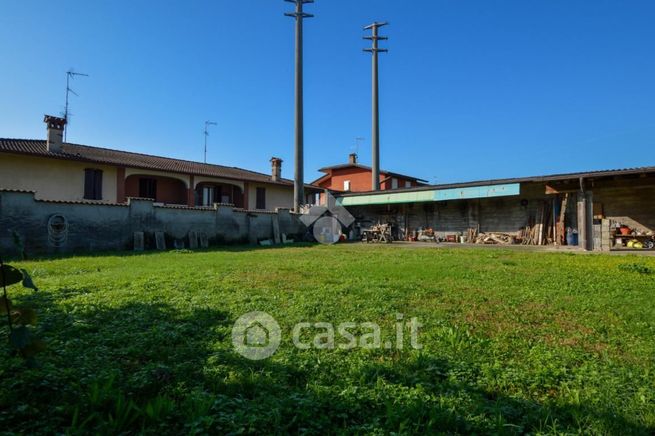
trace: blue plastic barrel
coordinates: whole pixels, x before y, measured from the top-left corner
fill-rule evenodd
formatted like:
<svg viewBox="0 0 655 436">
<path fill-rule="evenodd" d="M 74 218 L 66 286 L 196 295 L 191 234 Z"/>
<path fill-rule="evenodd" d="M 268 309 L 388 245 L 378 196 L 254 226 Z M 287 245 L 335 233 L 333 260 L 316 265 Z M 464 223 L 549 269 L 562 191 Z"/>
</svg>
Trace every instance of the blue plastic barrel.
<svg viewBox="0 0 655 436">
<path fill-rule="evenodd" d="M 567 232 L 566 241 L 567 241 L 567 245 L 573 246 L 577 246 L 578 244 L 578 234 L 576 233 L 571 232 Z"/>
</svg>

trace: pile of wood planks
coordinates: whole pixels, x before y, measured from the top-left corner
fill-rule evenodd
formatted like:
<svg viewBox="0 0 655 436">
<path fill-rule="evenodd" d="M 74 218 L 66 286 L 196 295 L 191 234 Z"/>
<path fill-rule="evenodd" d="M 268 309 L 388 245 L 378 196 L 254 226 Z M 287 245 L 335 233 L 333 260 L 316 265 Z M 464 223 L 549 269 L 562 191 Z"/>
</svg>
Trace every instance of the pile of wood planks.
<svg viewBox="0 0 655 436">
<path fill-rule="evenodd" d="M 470 243 L 475 243 L 477 237 L 479 233 L 479 225 L 475 228 L 469 228 L 467 234 L 466 241 Z"/>
<path fill-rule="evenodd" d="M 493 233 L 479 233 L 474 240 L 474 243 L 479 244 L 498 244 L 507 245 L 516 243 L 516 235 L 507 233 L 499 233 L 495 232 Z"/>
<path fill-rule="evenodd" d="M 519 236 L 523 245 L 547 245 L 552 244 L 563 245 L 566 237 L 565 224 L 566 212 L 569 200 L 569 195 L 567 192 L 561 199 L 556 197 L 551 200 L 547 200 L 540 204 L 538 208 L 535 216 L 525 228 L 521 229 Z"/>
<path fill-rule="evenodd" d="M 520 229 L 516 233 L 500 232 L 480 232 L 479 224 L 476 228 L 468 228 L 466 239 L 469 243 L 484 244 L 499 244 L 548 245 L 553 244 L 564 245 L 566 240 L 566 214 L 569 203 L 569 192 L 540 201 L 528 216 L 528 221 L 526 226 Z"/>
</svg>

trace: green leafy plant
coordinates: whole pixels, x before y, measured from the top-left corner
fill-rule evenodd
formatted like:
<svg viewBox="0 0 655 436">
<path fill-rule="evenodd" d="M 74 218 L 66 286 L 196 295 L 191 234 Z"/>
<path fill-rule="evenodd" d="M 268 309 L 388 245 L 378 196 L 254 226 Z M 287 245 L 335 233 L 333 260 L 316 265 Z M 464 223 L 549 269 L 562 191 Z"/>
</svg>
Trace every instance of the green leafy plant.
<svg viewBox="0 0 655 436">
<path fill-rule="evenodd" d="M 20 307 L 14 306 L 7 293 L 7 287 L 16 284 L 21 283 L 23 287 L 32 289 L 38 291 L 27 271 L 23 269 L 19 270 L 9 265 L 5 265 L 0 258 L 0 283 L 3 289 L 3 294 L 0 298 L 0 315 L 6 315 L 9 329 L 9 343 L 21 356 L 28 359 L 33 357 L 37 353 L 43 350 L 45 345 L 43 341 L 33 336 L 32 328 L 36 325 L 37 319 L 37 313 L 32 307 Z"/>
<path fill-rule="evenodd" d="M 633 264 L 622 264 L 618 265 L 618 269 L 622 271 L 631 272 L 636 272 L 640 274 L 650 274 L 654 273 L 652 269 L 645 265 L 636 263 L 631 263 Z"/>
</svg>

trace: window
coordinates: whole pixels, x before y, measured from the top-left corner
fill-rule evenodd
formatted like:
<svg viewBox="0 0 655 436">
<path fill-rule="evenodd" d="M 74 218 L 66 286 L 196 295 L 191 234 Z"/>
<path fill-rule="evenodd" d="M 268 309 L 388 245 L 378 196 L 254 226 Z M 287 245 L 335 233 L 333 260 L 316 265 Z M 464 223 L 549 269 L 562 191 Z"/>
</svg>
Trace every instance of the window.
<svg viewBox="0 0 655 436">
<path fill-rule="evenodd" d="M 343 190 L 346 191 L 350 191 L 351 187 L 351 181 L 349 180 L 345 180 L 343 184 Z"/>
<path fill-rule="evenodd" d="M 156 197 L 157 189 L 157 183 L 156 179 L 148 178 L 140 178 L 139 181 L 139 197 L 143 198 L 147 198 L 151 199 L 156 200 L 157 196 Z"/>
<path fill-rule="evenodd" d="M 202 192 L 202 199 L 203 197 L 202 204 L 204 206 L 212 206 L 214 202 L 215 194 L 215 192 L 214 187 L 208 186 L 204 186 Z"/>
<path fill-rule="evenodd" d="M 407 180 L 406 182 L 405 180 L 405 187 L 408 188 L 412 187 L 412 185 L 411 181 Z"/>
<path fill-rule="evenodd" d="M 398 189 L 399 183 L 397 178 L 392 178 L 391 183 L 392 186 L 390 187 L 393 189 Z"/>
<path fill-rule="evenodd" d="M 259 188 L 256 188 L 256 209 L 266 209 L 266 192 L 265 188 L 261 187 L 257 187 Z"/>
<path fill-rule="evenodd" d="M 102 200 L 102 176 L 103 172 L 101 170 L 93 169 L 85 169 L 84 195 L 84 199 L 93 200 Z"/>
</svg>

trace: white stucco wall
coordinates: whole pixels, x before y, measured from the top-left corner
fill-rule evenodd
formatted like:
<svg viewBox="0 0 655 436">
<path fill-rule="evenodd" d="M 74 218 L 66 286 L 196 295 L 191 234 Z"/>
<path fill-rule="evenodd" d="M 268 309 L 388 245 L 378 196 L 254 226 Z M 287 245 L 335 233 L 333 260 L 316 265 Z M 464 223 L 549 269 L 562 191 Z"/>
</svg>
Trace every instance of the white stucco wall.
<svg viewBox="0 0 655 436">
<path fill-rule="evenodd" d="M 0 153 L 0 189 L 9 189 L 35 191 L 35 199 L 77 201 L 83 200 L 84 192 L 84 170 L 88 168 L 99 169 L 103 171 L 103 189 L 102 202 L 117 202 L 116 168 L 112 167 L 88 163 L 46 158 Z"/>
<path fill-rule="evenodd" d="M 117 169 L 113 167 L 88 163 L 13 154 L 0 153 L 0 189 L 10 189 L 34 191 L 36 199 L 51 200 L 78 201 L 83 200 L 84 190 L 84 169 L 89 168 L 99 169 L 103 171 L 103 202 L 117 203 Z M 255 183 L 249 182 L 247 209 L 256 210 L 256 187 L 262 187 L 266 189 L 266 210 L 272 211 L 278 208 L 293 208 L 293 187 Z M 154 175 L 179 179 L 189 186 L 189 176 L 160 171 L 144 170 L 133 168 L 125 168 L 125 178 L 135 174 L 148 175 Z M 199 176 L 194 178 L 194 185 L 203 182 L 214 182 L 232 184 L 243 188 L 244 182 Z"/>
<path fill-rule="evenodd" d="M 256 210 L 256 193 L 257 187 L 262 187 L 266 189 L 266 210 L 274 211 L 277 208 L 293 208 L 293 187 L 288 187 L 276 185 L 259 184 L 255 183 L 249 183 L 248 204 L 248 210 Z"/>
</svg>

